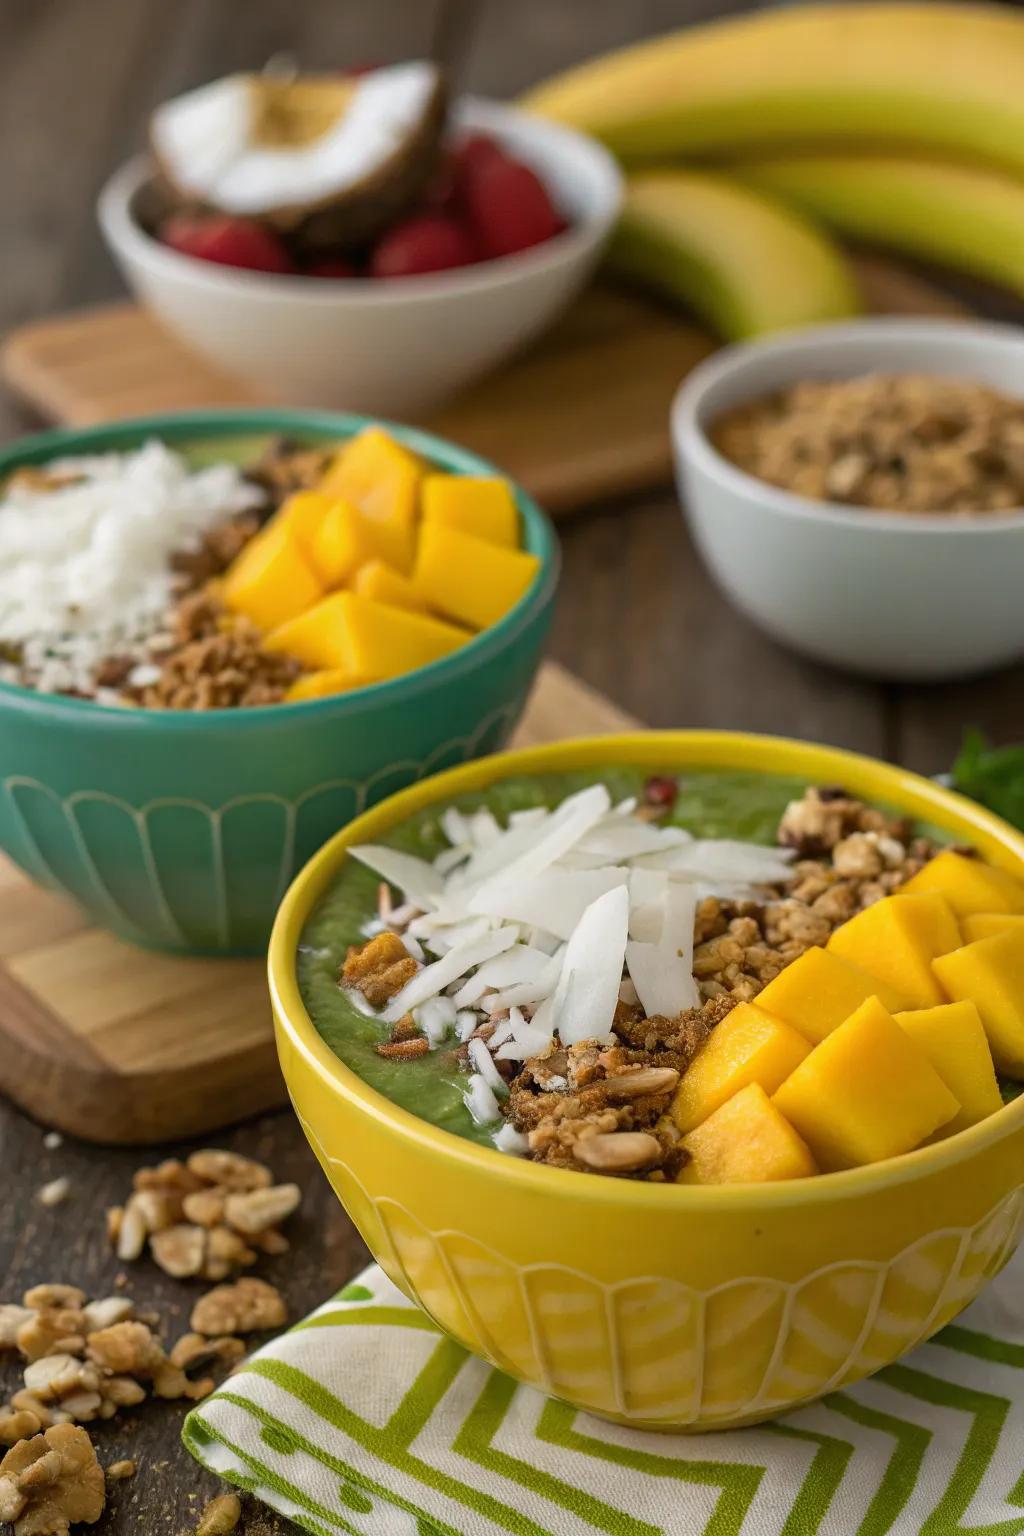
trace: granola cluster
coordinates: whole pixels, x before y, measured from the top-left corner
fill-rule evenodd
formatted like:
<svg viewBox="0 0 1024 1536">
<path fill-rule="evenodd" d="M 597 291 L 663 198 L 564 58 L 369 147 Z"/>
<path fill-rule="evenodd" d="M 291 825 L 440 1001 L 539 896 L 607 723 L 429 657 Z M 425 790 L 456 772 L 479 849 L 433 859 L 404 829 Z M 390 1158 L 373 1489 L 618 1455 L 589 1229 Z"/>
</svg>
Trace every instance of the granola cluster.
<svg viewBox="0 0 1024 1536">
<path fill-rule="evenodd" d="M 217 1149 L 205 1149 L 192 1154 L 185 1163 L 172 1158 L 152 1168 L 139 1168 L 133 1178 L 133 1192 L 123 1207 L 112 1207 L 107 1214 L 108 1234 L 120 1259 L 129 1262 L 139 1258 L 147 1245 L 156 1263 L 173 1277 L 218 1281 L 255 1264 L 260 1254 L 279 1254 L 288 1250 L 288 1240 L 278 1228 L 300 1204 L 301 1192 L 296 1184 L 275 1185 L 268 1167 L 238 1154 Z"/>
<path fill-rule="evenodd" d="M 507 1086 L 506 1125 L 522 1139 L 519 1149 L 533 1160 L 612 1175 L 660 1181 L 673 1179 L 681 1164 L 680 1135 L 668 1111 L 679 1080 L 702 1049 L 712 1029 L 738 1004 L 752 999 L 789 964 L 813 946 L 826 944 L 834 929 L 863 908 L 893 892 L 920 870 L 935 851 L 928 839 L 916 836 L 908 820 L 890 816 L 835 787 L 813 787 L 788 805 L 778 826 L 777 841 L 798 854 L 788 879 L 758 901 L 709 898 L 699 903 L 695 921 L 693 971 L 702 1002 L 675 1017 L 645 1016 L 630 979 L 623 979 L 610 1042 L 588 1041 L 519 1062 L 494 1059 L 493 1066 Z M 359 990 L 374 1009 L 383 1008 L 420 969 L 397 932 L 387 928 L 362 945 L 351 948 L 342 968 L 341 983 Z M 375 1049 L 386 1058 L 403 1060 L 425 1055 L 432 1046 L 407 1013 Z M 470 1072 L 473 1041 L 488 1042 L 502 1017 L 493 1014 L 451 1053 L 454 1066 Z M 644 795 L 650 814 L 664 814 L 674 800 L 674 781 L 659 781 L 659 796 Z"/>
<path fill-rule="evenodd" d="M 714 426 L 713 440 L 724 456 L 757 478 L 812 499 L 838 501 L 882 511 L 967 513 L 994 512 L 1024 507 L 1024 404 L 969 379 L 911 374 L 876 374 L 845 380 L 808 380 L 729 412 Z"/>
<path fill-rule="evenodd" d="M 0 1304 L 0 1354 L 18 1358 L 23 1383 L 0 1408 L 0 1446 L 8 1448 L 0 1464 L 0 1520 L 13 1522 L 14 1536 L 65 1536 L 71 1524 L 96 1521 L 104 1510 L 106 1486 L 135 1475 L 135 1461 L 122 1458 L 101 1469 L 85 1425 L 111 1420 L 151 1398 L 194 1402 L 211 1392 L 217 1375 L 233 1370 L 248 1352 L 243 1335 L 284 1327 L 288 1310 L 277 1288 L 258 1278 L 244 1276 L 213 1287 L 194 1301 L 187 1332 L 165 1349 L 156 1315 L 143 1313 L 123 1292 L 91 1300 L 74 1284 L 39 1284 L 25 1292 L 19 1303 Z M 301 1194 L 296 1185 L 276 1185 L 268 1167 L 232 1152 L 206 1148 L 183 1162 L 172 1160 L 136 1172 L 133 1191 L 125 1205 L 108 1212 L 108 1229 L 122 1261 L 140 1258 L 147 1243 L 156 1262 L 173 1276 L 223 1280 L 264 1253 L 281 1254 L 289 1245 L 277 1226 L 296 1208 Z M 209 1504 L 197 1528 L 212 1535 L 232 1530 L 238 1521 L 238 1500 L 227 1494 Z"/>
<path fill-rule="evenodd" d="M 211 590 L 204 588 L 185 595 L 169 617 L 168 629 L 151 638 L 152 668 L 130 670 L 122 680 L 125 701 L 148 708 L 205 710 L 212 708 L 258 706 L 280 702 L 301 672 L 301 664 L 289 657 L 263 651 L 260 631 L 246 619 L 229 613 Z"/>
</svg>

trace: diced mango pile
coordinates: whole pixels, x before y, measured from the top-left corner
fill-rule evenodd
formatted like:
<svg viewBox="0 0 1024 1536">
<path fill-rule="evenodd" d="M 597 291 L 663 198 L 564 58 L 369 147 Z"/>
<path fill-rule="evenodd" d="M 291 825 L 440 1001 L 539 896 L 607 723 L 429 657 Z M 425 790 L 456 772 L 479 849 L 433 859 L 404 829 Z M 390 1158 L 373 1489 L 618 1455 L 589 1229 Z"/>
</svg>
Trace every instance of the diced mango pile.
<svg viewBox="0 0 1024 1536">
<path fill-rule="evenodd" d="M 381 428 L 369 426 L 339 450 L 315 488 L 291 494 L 265 528 L 237 555 L 219 589 L 225 605 L 264 631 L 263 649 L 296 658 L 306 669 L 286 696 L 291 701 L 321 697 L 400 675 L 445 656 L 503 617 L 529 589 L 540 564 L 538 557 L 519 548 L 519 516 L 513 491 L 506 479 L 439 474 Z"/>
<path fill-rule="evenodd" d="M 716 1026 L 707 1044 L 681 1080 L 670 1110 L 689 1158 L 678 1176 L 681 1183 L 706 1184 L 777 1181 L 878 1162 L 976 1125 L 1003 1105 L 996 1072 L 1024 1079 L 1024 884 L 1007 872 L 952 850 L 944 850 L 896 893 L 868 907 L 836 929 L 825 948 L 810 948 L 766 986 L 753 1003 L 741 1003 Z"/>
</svg>

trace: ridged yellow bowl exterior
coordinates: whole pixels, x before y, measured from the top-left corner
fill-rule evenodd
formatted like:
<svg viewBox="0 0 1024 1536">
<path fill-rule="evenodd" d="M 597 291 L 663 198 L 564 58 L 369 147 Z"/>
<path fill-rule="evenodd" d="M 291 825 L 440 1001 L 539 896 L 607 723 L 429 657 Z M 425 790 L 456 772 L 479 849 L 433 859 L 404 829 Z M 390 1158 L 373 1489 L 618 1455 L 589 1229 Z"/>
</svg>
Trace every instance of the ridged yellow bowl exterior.
<svg viewBox="0 0 1024 1536">
<path fill-rule="evenodd" d="M 1024 838 L 995 817 L 949 791 L 891 766 L 829 748 L 730 733 L 671 732 L 595 738 L 488 758 L 425 781 L 353 821 L 299 874 L 282 907 L 271 942 L 270 978 L 281 1062 L 297 1114 L 334 1189 L 383 1270 L 449 1334 L 511 1375 L 599 1415 L 647 1428 L 709 1430 L 755 1422 L 842 1387 L 886 1365 L 949 1322 L 1005 1263 L 1018 1243 L 1024 1204 L 1024 1097 L 967 1132 L 883 1164 L 802 1181 L 760 1186 L 700 1188 L 619 1181 L 531 1164 L 461 1140 L 392 1105 L 346 1068 L 320 1040 L 302 1004 L 295 973 L 295 947 L 309 912 L 342 865 L 350 844 L 380 839 L 390 827 L 426 805 L 513 774 L 558 771 L 611 762 L 651 764 L 677 769 L 714 766 L 802 774 L 919 817 L 978 847 L 987 859 L 1024 876 Z"/>
</svg>

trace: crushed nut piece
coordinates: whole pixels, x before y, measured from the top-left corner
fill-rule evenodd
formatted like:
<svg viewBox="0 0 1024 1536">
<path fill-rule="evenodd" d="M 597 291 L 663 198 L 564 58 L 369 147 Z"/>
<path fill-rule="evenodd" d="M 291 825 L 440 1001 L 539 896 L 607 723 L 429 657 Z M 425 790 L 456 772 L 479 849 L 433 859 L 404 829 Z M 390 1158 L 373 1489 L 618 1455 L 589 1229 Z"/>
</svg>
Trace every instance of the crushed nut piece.
<svg viewBox="0 0 1024 1536">
<path fill-rule="evenodd" d="M 231 1335 L 209 1338 L 197 1332 L 191 1332 L 182 1336 L 173 1347 L 169 1356 L 172 1363 L 185 1371 L 199 1367 L 204 1367 L 216 1362 L 226 1367 L 235 1366 L 245 1355 L 246 1349 L 242 1340 Z"/>
<path fill-rule="evenodd" d="M 217 1286 L 196 1302 L 191 1315 L 191 1327 L 195 1332 L 209 1336 L 236 1335 L 282 1327 L 287 1321 L 287 1309 L 283 1299 L 275 1287 L 255 1278 L 245 1277 L 232 1284 Z"/>
<path fill-rule="evenodd" d="M 270 1187 L 274 1181 L 271 1170 L 264 1165 L 234 1152 L 216 1149 L 205 1149 L 192 1154 L 187 1165 L 189 1171 L 197 1180 L 232 1191 L 246 1191 Z"/>
<path fill-rule="evenodd" d="M 39 1414 L 29 1409 L 0 1408 L 0 1445 L 11 1446 L 23 1439 L 29 1438 L 39 1433 L 43 1426 Z"/>
<path fill-rule="evenodd" d="M 56 1425 L 27 1440 L 21 1440 L 9 1450 L 0 1462 L 0 1520 L 13 1521 L 15 1536 L 67 1536 L 72 1524 L 96 1522 L 103 1511 L 106 1497 L 105 1480 L 87 1432 L 75 1425 Z"/>
<path fill-rule="evenodd" d="M 107 1466 L 105 1473 L 107 1482 L 117 1482 L 129 1479 L 135 1475 L 137 1468 L 135 1461 L 131 1459 L 122 1459 Z"/>
<path fill-rule="evenodd" d="M 59 1309 L 80 1310 L 86 1301 L 86 1294 L 77 1287 L 60 1284 L 41 1284 L 27 1290 L 23 1296 L 23 1306 L 36 1311 Z"/>
<path fill-rule="evenodd" d="M 168 1274 L 176 1278 L 194 1277 L 201 1272 L 205 1260 L 207 1236 L 204 1227 L 181 1224 L 152 1232 L 150 1239 L 150 1249 L 157 1264 Z"/>
<path fill-rule="evenodd" d="M 68 1197 L 71 1187 L 69 1178 L 61 1176 L 41 1186 L 37 1193 L 38 1202 L 47 1207 L 54 1207 L 64 1202 Z"/>
<path fill-rule="evenodd" d="M 301 1201 L 301 1189 L 293 1183 L 242 1193 L 230 1194 L 225 1201 L 224 1210 L 227 1223 L 238 1232 L 248 1235 L 254 1235 L 276 1227 L 297 1209 Z"/>
<path fill-rule="evenodd" d="M 237 1496 L 232 1493 L 217 1496 L 207 1504 L 202 1513 L 194 1536 L 228 1536 L 237 1528 L 241 1515 L 241 1505 Z"/>
</svg>

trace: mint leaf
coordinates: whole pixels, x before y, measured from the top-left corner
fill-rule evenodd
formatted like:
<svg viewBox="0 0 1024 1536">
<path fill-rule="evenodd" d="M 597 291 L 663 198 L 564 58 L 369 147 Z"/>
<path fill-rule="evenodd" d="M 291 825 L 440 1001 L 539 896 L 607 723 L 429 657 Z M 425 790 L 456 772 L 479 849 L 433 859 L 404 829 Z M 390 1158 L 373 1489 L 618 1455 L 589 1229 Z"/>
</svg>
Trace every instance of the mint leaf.
<svg viewBox="0 0 1024 1536">
<path fill-rule="evenodd" d="M 972 730 L 966 732 L 960 751 L 952 770 L 953 786 L 960 792 L 984 805 L 1024 831 L 1024 747 L 992 748 L 980 731 Z"/>
</svg>

